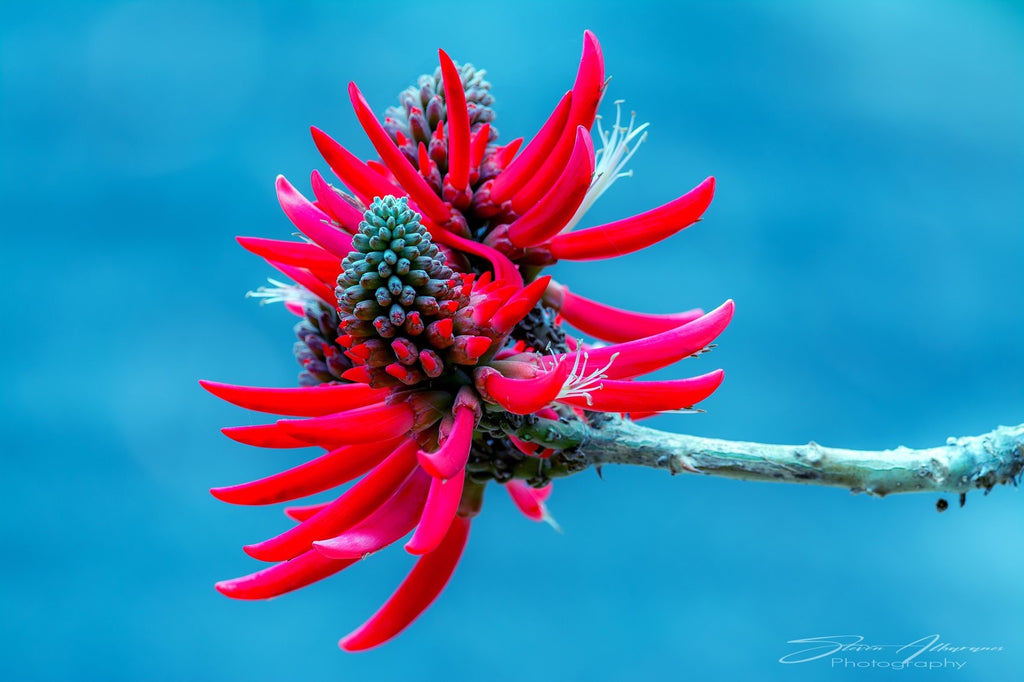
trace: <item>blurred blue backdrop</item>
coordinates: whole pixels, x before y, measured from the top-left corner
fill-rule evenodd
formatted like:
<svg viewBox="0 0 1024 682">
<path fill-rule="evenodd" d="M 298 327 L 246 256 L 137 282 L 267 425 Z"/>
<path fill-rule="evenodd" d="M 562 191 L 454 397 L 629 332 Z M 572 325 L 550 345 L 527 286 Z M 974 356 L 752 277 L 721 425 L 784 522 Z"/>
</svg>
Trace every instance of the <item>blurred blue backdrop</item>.
<svg viewBox="0 0 1024 682">
<path fill-rule="evenodd" d="M 660 205 L 714 173 L 719 191 L 705 221 L 649 251 L 603 264 L 558 265 L 557 276 L 583 294 L 617 305 L 662 312 L 736 299 L 739 312 L 714 353 L 672 369 L 675 377 L 725 367 L 728 379 L 701 414 L 661 418 L 660 428 L 731 438 L 858 447 L 922 446 L 1024 420 L 1024 13 L 1017 2 L 429 3 L 6 2 L 0 8 L 0 267 L 9 290 L 0 300 L 2 325 L 0 680 L 358 679 L 621 680 L 664 679 L 823 679 L 844 674 L 826 663 L 781 666 L 794 638 L 856 632 L 872 642 L 904 642 L 937 633 L 952 643 L 1005 647 L 1002 652 L 969 656 L 960 679 L 1007 680 L 1024 666 L 1024 499 L 1015 489 L 970 495 L 966 508 L 936 514 L 934 495 L 871 499 L 834 489 L 743 483 L 613 467 L 561 482 L 549 504 L 566 534 L 524 520 L 493 490 L 450 589 L 411 629 L 385 648 L 362 655 L 341 654 L 334 642 L 377 608 L 411 564 L 401 551 L 384 552 L 330 581 L 270 602 L 236 603 L 216 594 L 213 583 L 257 568 L 239 549 L 288 525 L 278 509 L 233 508 L 214 501 L 205 489 L 278 471 L 302 455 L 245 448 L 220 437 L 219 426 L 259 421 L 202 393 L 197 377 L 261 386 L 294 382 L 290 315 L 241 298 L 272 272 L 234 244 L 236 233 L 281 238 L 293 231 L 276 204 L 271 181 L 281 171 L 306 190 L 309 169 L 326 169 L 307 135 L 314 123 L 366 157 L 371 151 L 347 103 L 345 83 L 355 79 L 379 113 L 420 73 L 434 70 L 437 48 L 489 70 L 503 139 L 532 134 L 573 78 L 585 27 L 601 39 L 611 80 L 603 112 L 619 97 L 651 125 L 650 138 L 633 160 L 634 178 L 618 182 L 588 217 L 592 225 Z M 867 679 L 891 672 L 846 671 Z"/>
</svg>

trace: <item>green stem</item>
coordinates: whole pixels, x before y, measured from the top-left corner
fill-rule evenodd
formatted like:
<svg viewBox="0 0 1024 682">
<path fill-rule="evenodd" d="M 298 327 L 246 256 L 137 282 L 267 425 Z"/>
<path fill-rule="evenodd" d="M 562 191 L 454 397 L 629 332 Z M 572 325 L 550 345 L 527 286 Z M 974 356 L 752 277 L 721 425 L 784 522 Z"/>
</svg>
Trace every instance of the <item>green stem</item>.
<svg viewBox="0 0 1024 682">
<path fill-rule="evenodd" d="M 965 493 L 974 489 L 991 489 L 995 484 L 1016 483 L 1024 467 L 1024 425 L 998 428 L 984 435 L 948 439 L 945 445 L 922 449 L 898 448 L 876 452 L 824 447 L 812 442 L 805 445 L 775 445 L 714 439 L 668 433 L 640 426 L 630 421 L 613 419 L 589 430 L 589 437 L 581 450 L 588 464 L 598 466 L 605 464 L 629 464 L 664 469 L 674 473 L 688 471 L 743 480 L 800 483 L 841 487 L 878 496 L 904 492 L 927 492 Z"/>
</svg>

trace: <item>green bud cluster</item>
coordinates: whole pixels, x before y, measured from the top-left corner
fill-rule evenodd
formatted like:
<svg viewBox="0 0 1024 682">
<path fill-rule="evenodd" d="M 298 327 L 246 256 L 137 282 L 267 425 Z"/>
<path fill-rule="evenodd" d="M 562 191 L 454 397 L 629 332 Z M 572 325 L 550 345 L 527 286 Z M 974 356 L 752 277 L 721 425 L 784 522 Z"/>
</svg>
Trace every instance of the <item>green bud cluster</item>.
<svg viewBox="0 0 1024 682">
<path fill-rule="evenodd" d="M 432 348 L 432 323 L 440 319 L 451 318 L 466 301 L 462 293 L 461 279 L 445 263 L 445 257 L 420 221 L 420 215 L 408 207 L 408 199 L 389 196 L 375 198 L 352 240 L 354 250 L 342 262 L 343 271 L 335 291 L 339 305 L 341 331 L 350 337 L 349 350 L 363 359 L 379 385 L 394 383 L 394 378 L 410 385 L 438 374 L 443 365 L 436 348 Z M 403 370 L 387 367 L 395 363 L 405 366 Z"/>
<path fill-rule="evenodd" d="M 428 146 L 431 157 L 443 171 L 447 166 L 447 149 L 445 144 L 434 137 L 439 126 L 447 121 L 447 114 L 441 70 L 437 68 L 433 75 L 422 75 L 418 78 L 417 85 L 409 87 L 399 95 L 400 106 L 389 108 L 386 112 L 385 127 L 398 144 L 397 132 L 401 132 L 407 141 L 406 155 L 412 163 L 418 167 L 417 144 L 421 142 Z M 486 71 L 467 63 L 457 66 L 466 98 L 472 132 L 476 132 L 479 127 L 494 120 L 495 113 L 491 106 L 495 100 L 490 92 L 491 84 L 485 80 Z M 497 129 L 491 126 L 488 141 L 495 141 L 499 135 Z"/>
</svg>

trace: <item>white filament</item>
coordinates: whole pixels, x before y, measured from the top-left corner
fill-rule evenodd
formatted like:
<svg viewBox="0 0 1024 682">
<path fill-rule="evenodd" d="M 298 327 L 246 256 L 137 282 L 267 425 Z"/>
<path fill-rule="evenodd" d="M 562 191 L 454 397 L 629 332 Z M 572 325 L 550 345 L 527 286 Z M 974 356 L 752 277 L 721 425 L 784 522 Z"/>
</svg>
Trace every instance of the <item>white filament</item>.
<svg viewBox="0 0 1024 682">
<path fill-rule="evenodd" d="M 603 147 L 596 152 L 596 164 L 593 179 L 583 201 L 572 218 L 562 232 L 571 231 L 586 212 L 609 187 L 620 177 L 632 177 L 632 170 L 624 170 L 627 163 L 642 143 L 646 140 L 648 122 L 635 127 L 636 113 L 631 111 L 628 127 L 621 125 L 621 106 L 625 100 L 616 100 L 616 120 L 609 133 L 601 127 L 601 116 L 596 117 L 597 134 Z"/>
</svg>

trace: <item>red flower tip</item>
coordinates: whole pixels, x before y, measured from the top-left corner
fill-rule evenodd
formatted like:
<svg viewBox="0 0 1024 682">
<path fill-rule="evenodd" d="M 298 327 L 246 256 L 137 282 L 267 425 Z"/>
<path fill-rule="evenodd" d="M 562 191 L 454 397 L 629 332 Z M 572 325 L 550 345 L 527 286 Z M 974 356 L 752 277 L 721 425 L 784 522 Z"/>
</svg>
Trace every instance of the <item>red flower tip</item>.
<svg viewBox="0 0 1024 682">
<path fill-rule="evenodd" d="M 509 226 L 507 234 L 509 240 L 515 247 L 524 248 L 543 243 L 560 232 L 570 221 L 583 201 L 591 182 L 594 169 L 594 150 L 589 130 L 579 125 L 575 132 L 575 139 L 570 158 L 555 183 L 540 200 L 533 204 L 514 222 Z"/>
<path fill-rule="evenodd" d="M 344 257 L 351 249 L 351 238 L 343 232 L 332 226 L 332 219 L 319 208 L 310 202 L 288 182 L 284 175 L 279 175 L 275 181 L 278 200 L 283 210 L 291 222 L 304 234 L 339 259 Z"/>
<path fill-rule="evenodd" d="M 238 485 L 211 489 L 211 494 L 216 498 L 228 503 L 242 505 L 265 505 L 298 499 L 345 483 L 362 475 L 378 464 L 384 457 L 395 449 L 399 443 L 396 438 L 372 443 L 341 447 L 286 471 L 261 479 Z"/>
<path fill-rule="evenodd" d="M 470 156 L 470 124 L 465 93 L 459 73 L 451 59 L 443 50 L 439 50 L 439 57 L 446 103 L 448 130 L 448 163 L 449 169 L 447 177 L 456 193 L 463 193 L 467 188 L 469 180 Z"/>
<path fill-rule="evenodd" d="M 268 599 L 300 588 L 330 576 L 353 564 L 355 560 L 334 560 L 326 558 L 313 550 L 309 550 L 293 559 L 240 578 L 218 582 L 215 586 L 218 592 L 231 598 L 245 600 Z"/>
<path fill-rule="evenodd" d="M 404 435 L 413 427 L 415 418 L 414 410 L 406 403 L 392 404 L 378 403 L 373 405 L 324 416 L 298 420 L 279 420 L 276 425 L 289 436 L 315 444 L 325 443 L 335 445 L 371 442 L 383 438 L 390 438 Z"/>
<path fill-rule="evenodd" d="M 503 335 L 509 333 L 534 307 L 541 299 L 551 279 L 549 274 L 536 279 L 509 299 L 490 319 L 490 327 L 495 333 Z"/>
<path fill-rule="evenodd" d="M 565 126 L 544 164 L 538 171 L 512 199 L 513 208 L 521 213 L 533 205 L 547 192 L 555 178 L 561 173 L 572 151 L 578 125 L 588 130 L 593 124 L 604 87 L 604 70 L 603 59 L 599 43 L 593 33 L 587 32 L 584 36 L 583 52 L 572 92 L 572 102 Z"/>
<path fill-rule="evenodd" d="M 567 122 L 572 102 L 572 91 L 565 93 L 537 134 L 526 147 L 522 154 L 509 164 L 507 168 L 495 179 L 490 189 L 492 201 L 499 204 L 509 200 L 537 172 L 552 150 Z"/>
<path fill-rule="evenodd" d="M 407 552 L 417 555 L 428 554 L 436 549 L 444 539 L 458 511 L 464 488 L 465 476 L 455 476 L 446 480 L 439 478 L 432 478 L 430 489 L 417 529 L 405 546 Z"/>
<path fill-rule="evenodd" d="M 407 193 L 377 173 L 325 133 L 316 127 L 311 127 L 311 131 L 316 147 L 340 180 L 365 204 L 369 204 L 374 196 L 403 196 Z"/>
<path fill-rule="evenodd" d="M 290 436 L 275 424 L 232 427 L 221 428 L 221 432 L 232 440 L 243 444 L 268 448 L 292 448 L 309 447 L 310 443 Z"/>
<path fill-rule="evenodd" d="M 454 342 L 448 352 L 448 357 L 449 361 L 457 364 L 472 365 L 489 350 L 492 343 L 491 339 L 483 336 L 467 335 L 460 335 L 455 337 Z"/>
<path fill-rule="evenodd" d="M 437 196 L 417 170 L 399 149 L 373 113 L 369 105 L 354 82 L 350 82 L 348 88 L 349 96 L 358 119 L 374 147 L 389 170 L 422 212 L 436 222 L 443 224 L 451 217 L 451 209 Z"/>
<path fill-rule="evenodd" d="M 611 379 L 625 379 L 652 372 L 700 351 L 708 345 L 726 328 L 734 312 L 733 300 L 728 300 L 716 309 L 697 319 L 671 330 L 625 343 L 586 350 L 588 363 L 592 366 L 600 366 L 611 363 L 604 375 Z M 580 350 L 565 356 L 570 358 L 585 351 Z"/>
<path fill-rule="evenodd" d="M 254 558 L 264 561 L 288 561 L 311 549 L 313 542 L 333 537 L 347 530 L 382 506 L 395 492 L 416 466 L 415 456 L 418 448 L 415 441 L 407 440 L 391 454 L 333 502 L 307 520 L 275 537 L 259 543 L 245 546 L 244 551 Z"/>
<path fill-rule="evenodd" d="M 553 281 L 548 287 L 544 295 L 545 301 L 559 312 L 564 320 L 587 334 L 608 342 L 617 343 L 629 341 L 656 334 L 681 326 L 702 316 L 704 311 L 697 309 L 671 314 L 653 314 L 633 312 L 610 306 L 588 299 L 572 292 L 565 286 Z"/>
<path fill-rule="evenodd" d="M 505 484 L 505 488 L 516 506 L 528 519 L 535 521 L 551 520 L 544 504 L 545 500 L 550 496 L 553 487 L 550 483 L 541 488 L 534 488 L 522 481 L 512 480 Z"/>
<path fill-rule="evenodd" d="M 588 260 L 607 258 L 628 254 L 647 247 L 672 235 L 697 221 L 709 206 L 714 193 L 714 177 L 709 177 L 692 190 L 678 199 L 639 215 L 604 225 L 557 235 L 551 240 L 549 248 L 553 257 L 557 259 Z"/>
<path fill-rule="evenodd" d="M 293 416 L 320 416 L 367 405 L 381 400 L 387 395 L 387 391 L 378 390 L 362 384 L 341 384 L 296 388 L 270 388 L 239 386 L 212 381 L 200 380 L 200 385 L 212 394 L 235 405 L 256 411 Z"/>
<path fill-rule="evenodd" d="M 475 422 L 474 412 L 472 408 L 463 406 L 456 409 L 453 424 L 447 436 L 435 452 L 429 453 L 422 450 L 418 451 L 418 460 L 421 467 L 433 477 L 445 480 L 455 477 L 463 471 L 469 456 Z"/>
<path fill-rule="evenodd" d="M 628 413 L 639 412 L 661 412 L 687 409 L 711 395 L 723 382 L 724 372 L 719 369 L 701 376 L 679 380 L 641 382 L 643 381 L 601 380 L 600 386 L 584 395 L 560 398 L 559 402 L 576 407 L 595 411 Z"/>
<path fill-rule="evenodd" d="M 531 379 L 510 379 L 495 371 L 486 372 L 482 384 L 488 397 L 508 411 L 520 415 L 531 414 L 547 406 L 555 400 L 565 383 L 571 370 L 570 363 L 560 362 L 552 369 L 542 373 Z"/>
<path fill-rule="evenodd" d="M 332 538 L 316 541 L 312 544 L 318 553 L 333 559 L 359 559 L 390 545 L 413 530 L 422 513 L 432 479 L 422 470 L 416 468 L 393 496 L 376 511 L 348 530 Z"/>
<path fill-rule="evenodd" d="M 349 232 L 353 233 L 358 229 L 358 225 L 362 218 L 362 212 L 351 203 L 343 198 L 321 175 L 315 168 L 311 173 L 311 185 L 318 204 Z M 344 253 L 331 248 L 331 252 L 343 259 L 351 249 L 350 242 Z"/>
<path fill-rule="evenodd" d="M 397 590 L 373 616 L 356 630 L 341 640 L 338 646 L 347 651 L 358 651 L 372 648 L 390 639 L 406 628 L 414 620 L 432 603 L 444 588 L 453 573 L 468 539 L 470 521 L 456 516 L 443 540 L 435 550 L 419 559 L 415 566 Z"/>
</svg>

